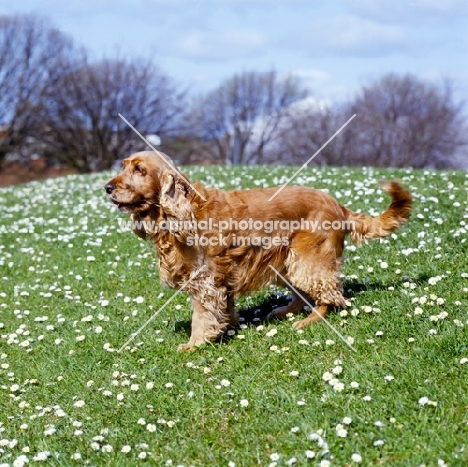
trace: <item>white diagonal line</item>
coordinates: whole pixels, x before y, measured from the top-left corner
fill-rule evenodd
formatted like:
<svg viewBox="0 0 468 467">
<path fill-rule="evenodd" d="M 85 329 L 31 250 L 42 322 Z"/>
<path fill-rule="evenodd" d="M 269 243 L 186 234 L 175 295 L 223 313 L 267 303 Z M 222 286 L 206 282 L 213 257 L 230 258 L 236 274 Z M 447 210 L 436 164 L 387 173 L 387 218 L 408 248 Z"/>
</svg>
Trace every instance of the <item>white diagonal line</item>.
<svg viewBox="0 0 468 467">
<path fill-rule="evenodd" d="M 193 276 L 178 289 L 176 293 L 167 300 L 162 307 L 161 307 L 134 333 L 131 336 L 127 341 L 118 351 L 119 354 L 139 333 L 173 300 L 179 293 L 183 291 L 186 286 L 206 267 L 204 265 L 198 269 Z"/>
<path fill-rule="evenodd" d="M 178 173 L 181 177 L 185 179 L 185 178 L 176 167 L 163 156 L 161 152 L 156 149 L 134 126 L 119 112 L 118 115 L 136 134 L 155 152 L 164 162 Z M 206 201 L 205 197 L 189 182 L 187 181 L 191 188 L 205 201 Z"/>
<path fill-rule="evenodd" d="M 245 385 L 246 387 L 253 379 L 257 378 L 256 377 L 263 369 L 269 362 L 268 359 L 257 371 L 247 382 Z"/>
<path fill-rule="evenodd" d="M 318 313 L 315 309 L 299 291 L 284 277 L 272 266 L 270 264 L 269 266 L 296 294 L 310 307 L 312 311 L 320 315 L 321 319 L 325 322 L 327 326 L 335 332 L 352 350 L 356 352 L 356 349 L 338 332 L 323 316 Z"/>
<path fill-rule="evenodd" d="M 354 115 L 340 128 L 320 147 L 312 157 L 306 162 L 290 177 L 285 184 L 280 187 L 268 200 L 269 202 L 273 199 L 296 177 L 316 156 L 347 126 L 356 116 L 356 114 L 352 114 Z"/>
</svg>

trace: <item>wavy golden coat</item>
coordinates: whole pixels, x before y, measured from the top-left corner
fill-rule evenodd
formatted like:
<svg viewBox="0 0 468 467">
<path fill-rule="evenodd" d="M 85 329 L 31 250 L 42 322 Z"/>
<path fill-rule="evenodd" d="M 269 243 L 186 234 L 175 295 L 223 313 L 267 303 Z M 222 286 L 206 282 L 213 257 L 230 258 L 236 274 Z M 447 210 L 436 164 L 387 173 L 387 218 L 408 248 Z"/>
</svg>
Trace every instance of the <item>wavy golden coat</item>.
<svg viewBox="0 0 468 467">
<path fill-rule="evenodd" d="M 298 291 L 315 302 L 315 309 L 304 319 L 293 324 L 297 329 L 322 319 L 331 306 L 345 307 L 340 280 L 340 268 L 346 235 L 350 234 L 351 240 L 359 245 L 363 240 L 385 237 L 399 227 L 410 215 L 412 197 L 397 181 L 381 183 L 393 200 L 388 209 L 376 218 L 352 212 L 326 193 L 308 187 L 288 186 L 269 202 L 278 188 L 226 191 L 205 187 L 198 183 L 192 184 L 173 165 L 168 157 L 152 152 L 141 152 L 132 155 L 123 162 L 123 172 L 107 183 L 105 188 L 110 198 L 122 212 L 130 213 L 135 234 L 152 242 L 158 251 L 160 275 L 162 281 L 172 288 L 183 287 L 190 295 L 193 308 L 192 331 L 189 342 L 180 346 L 179 350 L 191 350 L 202 343 L 213 341 L 236 323 L 238 318 L 234 308 L 234 298 L 251 290 L 257 290 L 273 283 L 284 285 L 281 275 Z M 269 317 L 283 318 L 289 313 L 298 313 L 304 304 L 293 290 L 293 301 L 288 305 L 274 310 Z M 255 226 L 268 225 L 273 227 L 263 231 Z M 315 228 L 304 228 L 304 221 L 310 222 Z M 287 228 L 295 220 L 295 229 Z M 327 229 L 320 226 L 334 226 Z"/>
</svg>

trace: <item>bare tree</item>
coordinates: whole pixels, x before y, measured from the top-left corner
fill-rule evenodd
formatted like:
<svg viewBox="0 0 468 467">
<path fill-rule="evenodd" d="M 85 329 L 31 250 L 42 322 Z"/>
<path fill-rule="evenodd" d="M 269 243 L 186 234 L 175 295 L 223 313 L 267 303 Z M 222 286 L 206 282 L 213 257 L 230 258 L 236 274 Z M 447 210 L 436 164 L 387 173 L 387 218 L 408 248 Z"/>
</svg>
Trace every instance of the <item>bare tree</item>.
<svg viewBox="0 0 468 467">
<path fill-rule="evenodd" d="M 0 16 L 0 164 L 8 152 L 25 156 L 30 149 L 32 140 L 38 141 L 44 126 L 50 102 L 47 97 L 50 89 L 54 87 L 67 67 L 68 59 L 74 51 L 71 40 L 48 24 L 46 20 L 30 15 L 18 15 L 16 16 Z"/>
<path fill-rule="evenodd" d="M 297 107 L 293 106 L 290 110 L 291 115 L 289 120 L 279 128 L 275 140 L 275 144 L 271 145 L 267 155 L 266 162 L 273 163 L 300 165 L 309 160 L 351 116 L 347 109 L 329 107 L 311 103 L 312 105 Z M 325 146 L 309 164 L 311 166 L 341 165 L 346 164 L 351 155 L 349 141 L 349 134 L 344 131 Z"/>
<path fill-rule="evenodd" d="M 114 163 L 133 151 L 145 148 L 145 144 L 117 114 L 121 113 L 142 135 L 155 134 L 161 136 L 171 134 L 175 129 L 184 107 L 183 93 L 178 91 L 170 79 L 159 71 L 148 61 L 119 59 L 102 61 L 90 64 L 84 59 L 75 70 L 63 76 L 53 94 L 54 106 L 48 122 L 49 129 L 46 139 L 52 150 L 52 154 L 63 163 L 80 172 L 95 171 L 109 169 Z"/>
<path fill-rule="evenodd" d="M 217 88 L 204 97 L 197 100 L 194 105 L 191 116 L 192 124 L 196 134 L 205 142 L 205 148 L 211 149 L 213 159 L 223 163 L 241 164 L 262 162 L 265 148 L 272 139 L 281 122 L 288 118 L 288 108 L 293 102 L 306 97 L 307 93 L 300 85 L 297 79 L 291 76 L 282 77 L 275 71 L 269 72 L 246 72 L 228 79 Z"/>
<path fill-rule="evenodd" d="M 328 145 L 324 148 L 310 164 L 359 166 L 366 165 L 404 167 L 449 167 L 457 164 L 457 157 L 467 149 L 466 122 L 463 117 L 461 105 L 455 104 L 450 86 L 446 83 L 438 87 L 420 80 L 413 76 L 389 74 L 369 86 L 364 87 L 354 101 L 341 107 L 334 107 L 323 110 L 311 108 L 302 112 L 296 112 L 288 123 L 280 129 L 275 150 L 271 155 L 270 161 L 297 164 L 305 162 L 318 150 L 351 115 L 357 114 L 356 118 Z"/>
<path fill-rule="evenodd" d="M 356 113 L 357 117 L 349 129 L 352 134 L 351 139 L 353 147 L 353 164 L 366 164 L 382 166 L 411 167 L 448 167 L 453 164 L 457 153 L 465 149 L 468 141 L 466 137 L 466 123 L 463 118 L 461 105 L 455 103 L 450 85 L 446 83 L 439 87 L 423 81 L 412 75 L 403 75 L 389 74 L 370 86 L 365 87 L 350 106 L 350 113 Z"/>
</svg>

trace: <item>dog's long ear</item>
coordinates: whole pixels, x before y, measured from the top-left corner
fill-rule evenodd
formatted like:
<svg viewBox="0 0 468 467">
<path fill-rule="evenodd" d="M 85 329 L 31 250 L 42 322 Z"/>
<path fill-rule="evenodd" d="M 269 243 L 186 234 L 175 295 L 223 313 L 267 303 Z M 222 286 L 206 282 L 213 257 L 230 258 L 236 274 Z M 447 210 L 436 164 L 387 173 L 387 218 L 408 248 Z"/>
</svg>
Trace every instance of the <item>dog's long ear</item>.
<svg viewBox="0 0 468 467">
<path fill-rule="evenodd" d="M 195 233 L 193 225 L 194 225 L 195 217 L 190 201 L 191 197 L 191 186 L 187 179 L 181 174 L 176 171 L 168 168 L 163 171 L 161 178 L 161 182 L 160 207 L 167 222 L 169 231 L 182 241 L 186 237 Z"/>
<path fill-rule="evenodd" d="M 165 169 L 162 174 L 161 179 L 161 184 L 160 205 L 163 212 L 167 217 L 179 220 L 191 220 L 193 216 L 193 213 L 189 198 L 190 186 L 189 181 L 176 171 L 169 169 Z"/>
</svg>

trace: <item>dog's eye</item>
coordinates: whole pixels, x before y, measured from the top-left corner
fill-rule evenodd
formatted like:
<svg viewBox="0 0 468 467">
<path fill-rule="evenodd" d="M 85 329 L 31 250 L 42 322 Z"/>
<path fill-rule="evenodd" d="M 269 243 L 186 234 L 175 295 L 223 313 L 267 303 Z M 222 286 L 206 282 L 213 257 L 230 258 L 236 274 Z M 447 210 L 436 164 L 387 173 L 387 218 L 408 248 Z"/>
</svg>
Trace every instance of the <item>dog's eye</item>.
<svg viewBox="0 0 468 467">
<path fill-rule="evenodd" d="M 146 175 L 146 171 L 145 168 L 138 165 L 137 164 L 134 168 L 134 173 L 140 174 L 140 175 L 144 176 Z"/>
</svg>

